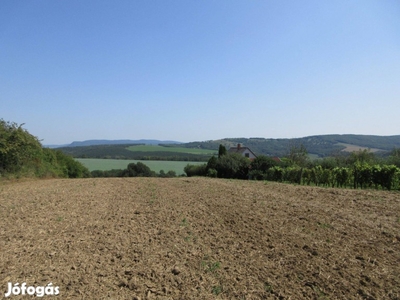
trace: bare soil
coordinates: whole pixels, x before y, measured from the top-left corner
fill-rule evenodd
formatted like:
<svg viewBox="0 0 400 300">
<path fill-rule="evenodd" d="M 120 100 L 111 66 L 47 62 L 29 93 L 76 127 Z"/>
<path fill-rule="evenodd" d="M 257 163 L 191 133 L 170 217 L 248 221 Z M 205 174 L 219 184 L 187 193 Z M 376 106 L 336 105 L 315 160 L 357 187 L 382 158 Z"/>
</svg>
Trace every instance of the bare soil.
<svg viewBox="0 0 400 300">
<path fill-rule="evenodd" d="M 395 192 L 308 187 L 273 183 L 197 178 L 114 178 L 110 179 L 40 180 L 0 184 L 0 298 L 7 292 L 7 283 L 25 282 L 33 286 L 44 286 L 51 282 L 60 288 L 59 299 L 400 299 L 400 194 Z M 7 299 L 24 299 L 32 296 L 13 296 Z"/>
</svg>

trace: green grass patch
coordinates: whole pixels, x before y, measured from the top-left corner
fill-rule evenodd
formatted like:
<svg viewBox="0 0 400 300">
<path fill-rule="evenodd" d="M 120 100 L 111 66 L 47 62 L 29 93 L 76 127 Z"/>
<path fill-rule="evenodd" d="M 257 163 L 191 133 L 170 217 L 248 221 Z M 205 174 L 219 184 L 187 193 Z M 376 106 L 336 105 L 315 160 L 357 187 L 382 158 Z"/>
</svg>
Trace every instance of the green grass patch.
<svg viewBox="0 0 400 300">
<path fill-rule="evenodd" d="M 317 223 L 320 228 L 329 229 L 333 228 L 332 227 L 331 225 L 326 223 L 321 223 L 319 222 Z"/>
<path fill-rule="evenodd" d="M 215 272 L 221 268 L 221 263 L 219 261 L 213 262 L 208 260 L 208 257 L 205 257 L 203 261 L 201 263 L 202 268 L 207 272 L 215 273 Z"/>
<path fill-rule="evenodd" d="M 264 285 L 264 289 L 266 292 L 273 293 L 273 289 L 272 285 L 268 282 L 265 282 Z"/>
<path fill-rule="evenodd" d="M 213 286 L 212 289 L 212 293 L 217 296 L 218 295 L 222 293 L 223 291 L 223 289 L 221 285 L 217 285 L 219 286 Z"/>
<path fill-rule="evenodd" d="M 81 163 L 91 171 L 96 170 L 103 170 L 101 171 L 116 169 L 126 169 L 129 163 L 136 163 L 140 160 L 129 160 L 107 159 L 77 158 L 75 159 Z M 146 165 L 152 170 L 158 173 L 162 170 L 166 172 L 171 171 L 169 170 L 175 171 L 177 175 L 184 174 L 184 168 L 187 164 L 196 165 L 204 164 L 204 162 L 175 161 L 151 161 L 143 160 L 145 161 L 140 161 Z"/>
<path fill-rule="evenodd" d="M 180 226 L 184 226 L 184 227 L 188 226 L 188 222 L 186 218 L 183 218 L 181 222 Z"/>
</svg>

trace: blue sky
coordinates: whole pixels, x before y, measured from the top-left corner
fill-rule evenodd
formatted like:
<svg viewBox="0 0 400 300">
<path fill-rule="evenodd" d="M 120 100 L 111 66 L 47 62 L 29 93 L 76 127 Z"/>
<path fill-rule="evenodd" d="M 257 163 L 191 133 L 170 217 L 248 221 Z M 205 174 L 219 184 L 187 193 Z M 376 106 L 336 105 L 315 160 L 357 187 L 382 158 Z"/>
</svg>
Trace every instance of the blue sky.
<svg viewBox="0 0 400 300">
<path fill-rule="evenodd" d="M 233 137 L 289 138 L 323 134 L 359 134 L 400 135 L 400 2 L 396 0 L 308 1 L 244 1 L 223 0 L 211 1 L 168 1 L 164 0 L 128 1 L 75 0 L 63 1 L 44 0 L 30 1 L 0 1 L 0 118 L 18 123 L 47 144 L 63 144 L 85 139 L 166 139 L 187 142 Z"/>
</svg>

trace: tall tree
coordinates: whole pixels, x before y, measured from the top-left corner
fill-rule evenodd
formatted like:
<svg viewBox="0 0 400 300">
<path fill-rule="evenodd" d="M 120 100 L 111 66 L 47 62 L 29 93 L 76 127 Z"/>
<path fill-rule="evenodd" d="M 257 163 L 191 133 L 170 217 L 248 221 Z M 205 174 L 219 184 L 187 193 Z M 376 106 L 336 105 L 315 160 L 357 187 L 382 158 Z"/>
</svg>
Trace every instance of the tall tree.
<svg viewBox="0 0 400 300">
<path fill-rule="evenodd" d="M 362 164 L 367 164 L 371 165 L 375 163 L 376 161 L 376 159 L 375 154 L 368 149 L 369 150 L 366 149 L 357 151 L 351 153 L 349 159 L 348 157 L 348 162 L 352 165 L 358 162 Z"/>
<path fill-rule="evenodd" d="M 224 146 L 221 144 L 219 145 L 218 158 L 220 158 L 225 155 L 227 154 L 227 150 L 226 150 L 225 146 Z"/>
<path fill-rule="evenodd" d="M 296 165 L 302 167 L 303 167 L 307 164 L 308 158 L 308 152 L 306 148 L 302 143 L 298 144 L 294 143 L 289 144 L 289 149 L 288 158 L 289 160 L 292 165 Z"/>
</svg>

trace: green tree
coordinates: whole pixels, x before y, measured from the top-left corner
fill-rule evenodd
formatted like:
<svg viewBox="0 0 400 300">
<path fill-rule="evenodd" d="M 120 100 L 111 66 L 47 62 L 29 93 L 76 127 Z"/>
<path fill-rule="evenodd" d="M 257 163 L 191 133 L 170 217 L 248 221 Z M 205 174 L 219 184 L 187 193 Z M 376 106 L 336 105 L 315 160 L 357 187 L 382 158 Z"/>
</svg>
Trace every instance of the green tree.
<svg viewBox="0 0 400 300">
<path fill-rule="evenodd" d="M 368 149 L 369 150 L 366 149 L 357 151 L 351 153 L 348 159 L 348 163 L 351 165 L 353 165 L 356 163 L 374 165 L 372 164 L 376 163 L 376 158 L 373 152 L 372 152 Z"/>
<path fill-rule="evenodd" d="M 66 155 L 62 152 L 56 149 L 55 153 L 59 169 L 61 169 L 63 177 L 73 178 L 90 177 L 91 175 L 88 169 L 85 167 L 79 162 L 74 159 L 70 156 Z"/>
<path fill-rule="evenodd" d="M 284 179 L 284 170 L 283 168 L 278 166 L 275 166 L 267 170 L 267 174 L 266 179 L 269 180 L 273 181 L 282 182 Z"/>
<path fill-rule="evenodd" d="M 42 147 L 38 139 L 21 127 L 25 124 L 19 125 L 15 123 L 5 121 L 1 118 L 0 123 L 0 172 L 4 173 L 5 172 L 14 173 L 22 171 L 22 168 L 29 169 L 40 163 L 42 151 Z"/>
<path fill-rule="evenodd" d="M 171 178 L 172 177 L 176 177 L 177 175 L 175 171 L 171 170 L 170 170 L 166 173 L 166 177 Z"/>
<path fill-rule="evenodd" d="M 218 154 L 218 158 L 220 158 L 225 155 L 227 154 L 227 152 L 226 147 L 221 144 L 219 146 Z"/>
<path fill-rule="evenodd" d="M 26 130 L 22 128 L 23 124 L 19 125 L 15 123 L 5 121 L 1 118 L 0 123 L 0 174 L 7 174 L 7 176 L 24 177 L 90 177 L 90 171 L 80 163 L 76 161 L 71 157 L 64 154 L 58 150 L 43 148 L 38 139 Z"/>
<path fill-rule="evenodd" d="M 296 166 L 294 167 L 288 167 L 284 169 L 283 176 L 283 180 L 288 182 L 293 183 L 301 184 L 302 178 L 303 169 Z"/>
<path fill-rule="evenodd" d="M 125 174 L 126 176 L 131 177 L 151 177 L 155 176 L 155 172 L 151 171 L 151 170 L 148 166 L 141 162 L 139 162 L 135 163 L 137 164 L 133 163 L 128 164 Z"/>
<path fill-rule="evenodd" d="M 231 153 L 222 156 L 218 159 L 216 169 L 219 178 L 224 178 L 247 179 L 249 170 L 250 163 L 249 159 L 246 158 L 236 153 Z"/>
<path fill-rule="evenodd" d="M 329 169 L 331 170 L 338 166 L 338 162 L 336 158 L 332 157 L 324 157 L 320 163 L 323 169 Z"/>
<path fill-rule="evenodd" d="M 258 157 L 251 161 L 249 174 L 251 179 L 262 180 L 266 178 L 268 169 L 269 169 L 279 164 L 276 161 L 269 157 L 263 155 L 259 155 Z"/>
<path fill-rule="evenodd" d="M 210 168 L 215 169 L 215 168 L 217 164 L 218 159 L 214 156 L 213 156 L 208 160 L 207 165 L 208 170 Z"/>
<path fill-rule="evenodd" d="M 258 170 L 264 173 L 270 168 L 278 165 L 278 162 L 277 162 L 271 158 L 263 155 L 260 155 L 252 161 L 251 162 L 251 170 Z"/>
<path fill-rule="evenodd" d="M 388 159 L 388 160 L 387 164 L 392 165 L 394 165 L 400 168 L 400 148 L 396 148 L 392 150 Z"/>
<path fill-rule="evenodd" d="M 290 146 L 288 155 L 287 157 L 289 161 L 292 165 L 296 165 L 301 167 L 305 167 L 308 161 L 308 153 L 306 148 L 303 144 L 297 145 L 296 143 L 292 143 Z"/>
<path fill-rule="evenodd" d="M 206 170 L 207 166 L 206 164 L 197 165 L 193 165 L 187 164 L 184 169 L 184 171 L 188 177 L 197 176 L 206 176 L 207 172 Z"/>
<path fill-rule="evenodd" d="M 216 169 L 212 168 L 211 168 L 207 170 L 207 176 L 210 177 L 214 178 L 218 177 L 218 173 Z"/>
</svg>

